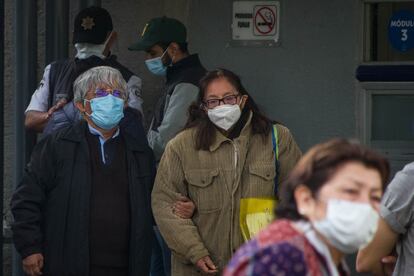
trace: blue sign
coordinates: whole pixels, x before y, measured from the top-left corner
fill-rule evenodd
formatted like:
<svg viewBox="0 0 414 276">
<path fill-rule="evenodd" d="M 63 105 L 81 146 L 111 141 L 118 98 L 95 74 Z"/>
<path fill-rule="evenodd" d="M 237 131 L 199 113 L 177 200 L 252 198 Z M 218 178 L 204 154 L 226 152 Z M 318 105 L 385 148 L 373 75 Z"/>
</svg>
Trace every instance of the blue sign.
<svg viewBox="0 0 414 276">
<path fill-rule="evenodd" d="M 401 10 L 393 14 L 389 22 L 388 28 L 388 32 L 389 40 L 392 46 L 398 51 L 405 52 L 413 48 L 414 48 L 414 12 L 407 10 Z"/>
</svg>

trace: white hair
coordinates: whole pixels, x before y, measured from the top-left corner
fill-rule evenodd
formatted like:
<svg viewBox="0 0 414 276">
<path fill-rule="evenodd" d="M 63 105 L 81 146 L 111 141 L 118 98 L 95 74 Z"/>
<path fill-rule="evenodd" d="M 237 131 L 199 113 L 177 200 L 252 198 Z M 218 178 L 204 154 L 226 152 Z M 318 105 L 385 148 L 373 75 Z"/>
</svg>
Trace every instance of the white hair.
<svg viewBox="0 0 414 276">
<path fill-rule="evenodd" d="M 83 101 L 88 91 L 96 89 L 103 86 L 107 86 L 114 89 L 120 90 L 123 94 L 123 99 L 127 100 L 128 96 L 127 92 L 127 84 L 119 70 L 108 66 L 98 66 L 90 69 L 78 76 L 73 85 L 74 95 L 74 101 L 76 102 Z"/>
</svg>

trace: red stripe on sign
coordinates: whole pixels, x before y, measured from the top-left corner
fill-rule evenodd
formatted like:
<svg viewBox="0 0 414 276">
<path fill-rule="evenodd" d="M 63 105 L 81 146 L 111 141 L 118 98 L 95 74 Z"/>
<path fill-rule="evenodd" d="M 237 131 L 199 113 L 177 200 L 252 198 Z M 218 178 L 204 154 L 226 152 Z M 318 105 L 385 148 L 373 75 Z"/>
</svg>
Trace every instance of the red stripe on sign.
<svg viewBox="0 0 414 276">
<path fill-rule="evenodd" d="M 262 7 L 257 11 L 255 16 L 254 19 L 254 24 L 257 31 L 262 34 L 266 34 L 271 33 L 275 25 L 275 14 L 273 10 L 267 7 Z M 261 30 L 258 25 L 257 18 L 259 15 L 263 21 L 261 26 L 267 26 L 268 28 L 268 30 Z M 269 20 L 265 18 L 264 14 L 261 13 L 264 11 L 269 11 L 271 14 L 270 22 Z"/>
</svg>

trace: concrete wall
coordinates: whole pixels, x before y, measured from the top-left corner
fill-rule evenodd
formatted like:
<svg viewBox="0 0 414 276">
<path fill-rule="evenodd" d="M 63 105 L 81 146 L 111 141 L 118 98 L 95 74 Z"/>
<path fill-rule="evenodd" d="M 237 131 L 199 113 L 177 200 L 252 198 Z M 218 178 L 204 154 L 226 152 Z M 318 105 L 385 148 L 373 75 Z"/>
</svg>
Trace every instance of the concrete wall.
<svg viewBox="0 0 414 276">
<path fill-rule="evenodd" d="M 4 1 L 5 7 L 5 28 L 4 32 L 5 38 L 4 51 L 5 49 L 4 70 L 4 109 L 2 109 L 4 113 L 4 147 L 5 151 L 4 156 L 4 195 L 3 220 L 6 231 L 2 230 L 4 234 L 9 235 L 8 226 L 11 220 L 11 215 L 9 209 L 9 201 L 12 188 L 13 170 L 13 166 L 15 162 L 13 150 L 14 146 L 14 129 L 13 125 L 14 109 L 13 111 L 14 103 L 14 52 L 14 10 L 14 1 L 10 0 Z M 4 275 L 11 275 L 11 245 L 8 244 L 3 247 L 3 271 Z"/>
<path fill-rule="evenodd" d="M 6 238 L 6 243 L 3 249 L 4 258 L 3 261 L 4 275 L 11 275 L 11 259 L 12 251 L 10 225 L 12 218 L 9 206 L 11 194 L 14 186 L 14 176 L 15 154 L 14 150 L 16 141 L 15 134 L 14 120 L 16 112 L 14 100 L 15 94 L 15 47 L 15 17 L 16 13 L 15 8 L 15 1 L 11 0 L 5 0 L 5 28 L 4 32 L 5 36 L 5 61 L 4 76 L 5 80 L 4 91 L 4 119 L 5 123 L 4 136 L 4 183 L 4 193 L 3 216 L 4 227 L 3 232 Z M 45 28 L 44 0 L 37 0 L 38 18 L 38 59 L 37 73 L 39 82 L 42 76 L 44 66 Z"/>
<path fill-rule="evenodd" d="M 316 143 L 335 136 L 343 136 L 347 137 L 355 135 L 355 100 L 354 73 L 357 63 L 358 28 L 357 1 L 326 0 L 310 1 L 289 0 L 281 2 L 282 17 L 280 23 L 281 46 L 272 48 L 236 48 L 227 46 L 231 36 L 232 1 L 208 0 L 192 1 L 191 16 L 189 24 L 191 45 L 200 52 L 203 61 L 210 68 L 220 66 L 231 69 L 240 74 L 248 90 L 269 116 L 284 123 L 292 130 L 298 143 L 304 150 Z"/>
</svg>

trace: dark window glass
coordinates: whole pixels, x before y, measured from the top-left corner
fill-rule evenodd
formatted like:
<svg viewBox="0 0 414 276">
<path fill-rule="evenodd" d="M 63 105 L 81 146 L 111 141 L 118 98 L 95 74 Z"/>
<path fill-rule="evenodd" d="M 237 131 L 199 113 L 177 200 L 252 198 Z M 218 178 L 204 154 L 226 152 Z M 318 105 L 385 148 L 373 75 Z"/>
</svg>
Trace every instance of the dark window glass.
<svg viewBox="0 0 414 276">
<path fill-rule="evenodd" d="M 414 141 L 414 95 L 406 95 L 402 94 L 398 95 L 377 95 L 372 95 L 372 107 L 371 140 L 391 141 Z"/>
<path fill-rule="evenodd" d="M 390 20 L 395 13 L 405 10 L 414 13 L 414 1 L 408 2 L 393 2 L 371 3 L 366 3 L 364 11 L 365 24 L 364 27 L 364 62 L 370 62 L 372 61 L 376 62 L 409 61 L 414 61 L 414 48 L 404 51 L 396 49 L 391 45 L 388 31 L 389 29 Z M 405 36 L 406 34 L 401 33 L 401 36 Z"/>
</svg>

